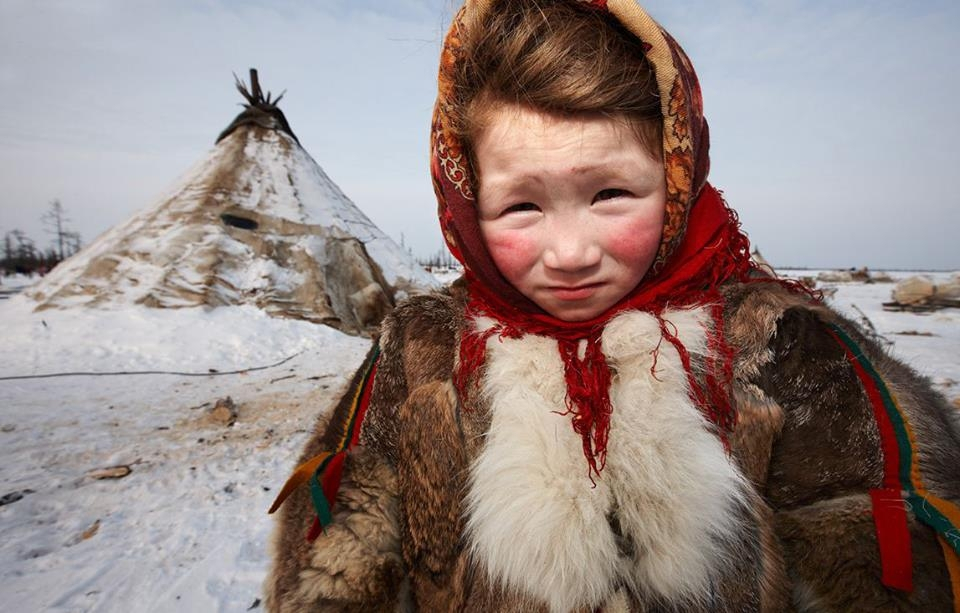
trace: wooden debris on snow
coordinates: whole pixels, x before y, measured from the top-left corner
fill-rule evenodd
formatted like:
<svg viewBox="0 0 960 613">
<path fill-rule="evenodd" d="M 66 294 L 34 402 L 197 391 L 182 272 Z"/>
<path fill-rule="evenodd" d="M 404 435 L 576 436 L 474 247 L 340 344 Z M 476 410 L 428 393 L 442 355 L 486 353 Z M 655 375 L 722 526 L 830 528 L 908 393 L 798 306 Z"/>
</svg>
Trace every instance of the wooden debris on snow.
<svg viewBox="0 0 960 613">
<path fill-rule="evenodd" d="M 0 496 L 0 507 L 16 502 L 24 498 L 26 495 L 34 493 L 34 490 L 28 489 L 16 491 Z"/>
<path fill-rule="evenodd" d="M 123 478 L 132 473 L 132 468 L 128 465 L 119 465 L 93 470 L 87 473 L 87 477 L 97 480 L 112 479 L 118 479 Z"/>
<path fill-rule="evenodd" d="M 100 521 L 98 518 L 93 524 L 81 533 L 81 540 L 88 540 L 97 534 L 100 526 Z"/>
<path fill-rule="evenodd" d="M 883 304 L 884 309 L 890 311 L 907 311 L 918 312 L 933 311 L 945 308 L 960 308 L 960 272 L 949 281 L 936 285 L 931 278 L 921 275 L 910 277 L 899 282 L 895 287 L 892 293 L 892 301 Z"/>
<path fill-rule="evenodd" d="M 227 396 L 226 398 L 218 399 L 213 407 L 208 414 L 209 419 L 216 424 L 226 427 L 231 427 L 236 421 L 238 417 L 238 412 L 235 404 L 231 397 Z"/>
</svg>

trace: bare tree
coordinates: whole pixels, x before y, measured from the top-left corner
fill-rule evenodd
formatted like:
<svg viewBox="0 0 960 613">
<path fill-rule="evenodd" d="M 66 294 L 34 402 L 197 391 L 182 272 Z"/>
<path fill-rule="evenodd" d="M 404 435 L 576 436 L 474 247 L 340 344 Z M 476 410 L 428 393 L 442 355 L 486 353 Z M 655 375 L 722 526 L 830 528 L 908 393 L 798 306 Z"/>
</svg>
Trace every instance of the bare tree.
<svg viewBox="0 0 960 613">
<path fill-rule="evenodd" d="M 456 263 L 453 257 L 445 247 L 441 246 L 439 250 L 427 258 L 420 257 L 416 260 L 421 266 L 428 269 L 443 268 L 449 268 L 455 266 Z"/>
<path fill-rule="evenodd" d="M 73 231 L 64 232 L 64 242 L 66 250 L 66 257 L 69 257 L 78 252 L 82 245 L 81 236 L 79 232 Z"/>
<path fill-rule="evenodd" d="M 14 245 L 14 239 L 11 233 L 7 232 L 4 236 L 3 255 L 5 262 L 11 262 L 15 259 L 16 251 Z"/>
<path fill-rule="evenodd" d="M 58 198 L 51 202 L 47 212 L 42 215 L 42 222 L 46 231 L 54 236 L 54 242 L 57 247 L 57 251 L 59 260 L 63 260 L 65 256 L 65 251 L 64 247 L 67 242 L 69 231 L 66 226 L 70 220 L 66 217 L 64 208 Z"/>
<path fill-rule="evenodd" d="M 37 251 L 33 240 L 26 236 L 24 232 L 16 228 L 9 233 L 16 242 L 15 253 L 15 257 L 22 259 L 34 259 L 37 255 Z"/>
<path fill-rule="evenodd" d="M 36 271 L 51 268 L 56 262 L 56 254 L 52 248 L 45 254 L 38 249 L 33 241 L 22 230 L 14 229 L 4 234 L 3 247 L 3 257 L 0 261 L 0 268 L 7 273 L 18 273 L 31 274 Z"/>
</svg>

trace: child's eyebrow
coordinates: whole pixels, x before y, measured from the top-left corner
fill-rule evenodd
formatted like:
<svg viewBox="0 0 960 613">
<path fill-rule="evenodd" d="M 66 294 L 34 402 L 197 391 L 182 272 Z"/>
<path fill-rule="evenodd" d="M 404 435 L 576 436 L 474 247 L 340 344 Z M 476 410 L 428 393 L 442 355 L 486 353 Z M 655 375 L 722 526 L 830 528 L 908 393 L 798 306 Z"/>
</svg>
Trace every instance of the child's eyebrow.
<svg viewBox="0 0 960 613">
<path fill-rule="evenodd" d="M 664 172 L 662 166 L 655 167 L 657 171 L 645 168 L 639 171 L 631 165 L 627 159 L 614 159 L 608 161 L 575 165 L 570 167 L 570 173 L 577 175 L 600 175 L 613 180 L 641 181 L 648 182 L 657 180 Z"/>
<path fill-rule="evenodd" d="M 481 190 L 489 195 L 491 192 L 497 196 L 506 196 L 516 191 L 520 191 L 527 188 L 542 188 L 546 182 L 534 173 L 528 174 L 489 178 L 483 181 Z"/>
</svg>

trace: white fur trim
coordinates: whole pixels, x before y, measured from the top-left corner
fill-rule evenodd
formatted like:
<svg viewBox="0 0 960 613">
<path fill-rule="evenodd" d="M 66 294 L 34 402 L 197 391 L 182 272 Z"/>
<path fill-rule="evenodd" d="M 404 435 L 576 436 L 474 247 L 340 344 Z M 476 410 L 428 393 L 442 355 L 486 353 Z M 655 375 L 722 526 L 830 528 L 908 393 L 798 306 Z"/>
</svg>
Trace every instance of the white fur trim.
<svg viewBox="0 0 960 613">
<path fill-rule="evenodd" d="M 613 409 L 606 467 L 593 487 L 580 440 L 564 410 L 565 385 L 562 364 L 555 340 L 530 335 L 520 339 L 490 338 L 487 347 L 487 369 L 482 386 L 493 413 L 485 447 L 473 464 L 467 498 L 467 536 L 471 552 L 496 584 L 542 600 L 555 612 L 598 607 L 612 597 L 619 584 L 626 583 L 638 593 L 653 595 L 673 602 L 692 601 L 708 593 L 712 572 L 721 562 L 718 542 L 737 530 L 735 509 L 744 481 L 724 452 L 723 446 L 689 398 L 686 377 L 675 348 L 661 337 L 658 322 L 647 313 L 629 312 L 609 322 L 601 340 L 614 376 L 610 392 Z M 703 324 L 709 317 L 702 311 L 674 311 L 666 315 L 691 354 L 705 351 Z M 623 535 L 635 544 L 635 558 L 623 558 L 607 517 L 616 512 Z M 656 377 L 651 375 L 652 352 L 659 345 Z"/>
<path fill-rule="evenodd" d="M 631 536 L 640 554 L 628 562 L 624 578 L 639 592 L 652 592 L 673 602 L 701 598 L 710 593 L 710 581 L 715 569 L 725 562 L 718 540 L 732 540 L 739 527 L 736 507 L 743 503 L 744 479 L 728 457 L 719 438 L 711 432 L 706 419 L 689 398 L 687 378 L 676 349 L 667 340 L 660 341 L 660 327 L 654 316 L 633 311 L 617 317 L 607 325 L 602 338 L 609 364 L 618 372 L 610 391 L 613 410 L 606 468 L 603 475 L 615 493 L 622 533 Z M 674 326 L 689 353 L 703 355 L 706 349 L 705 325 L 710 323 L 705 309 L 668 312 L 664 318 Z M 651 375 L 653 352 L 659 346 L 655 375 Z"/>
<path fill-rule="evenodd" d="M 590 482 L 579 436 L 571 429 L 570 417 L 558 414 L 564 411 L 565 386 L 562 365 L 555 340 L 530 335 L 521 339 L 489 339 L 487 369 L 482 391 L 491 399 L 492 418 L 485 448 L 471 468 L 471 483 L 467 499 L 468 516 L 467 529 L 473 555 L 485 565 L 492 581 L 548 602 L 552 611 L 564 611 L 579 607 L 596 608 L 612 590 L 618 562 L 618 550 L 606 518 L 612 499 L 608 486 L 601 480 L 594 489 Z"/>
</svg>

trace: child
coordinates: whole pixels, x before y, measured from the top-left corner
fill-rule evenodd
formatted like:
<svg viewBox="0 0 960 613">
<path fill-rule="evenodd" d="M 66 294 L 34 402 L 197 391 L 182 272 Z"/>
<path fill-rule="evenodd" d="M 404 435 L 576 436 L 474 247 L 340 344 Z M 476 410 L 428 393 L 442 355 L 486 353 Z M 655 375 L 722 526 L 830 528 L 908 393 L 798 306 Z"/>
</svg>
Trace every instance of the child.
<svg viewBox="0 0 960 613">
<path fill-rule="evenodd" d="M 345 396 L 304 450 L 303 463 L 277 500 L 284 503 L 265 597 L 271 611 L 621 611 L 950 610 L 960 583 L 956 551 L 960 545 L 960 431 L 956 415 L 922 378 L 887 356 L 852 325 L 794 285 L 764 277 L 749 264 L 749 247 L 734 216 L 707 181 L 707 137 L 697 80 L 680 47 L 632 0 L 468 0 L 445 39 L 432 137 L 432 168 L 444 238 L 467 272 L 449 292 L 412 298 L 386 319 L 381 337 Z M 310 541 L 303 533 L 317 514 Z"/>
</svg>

